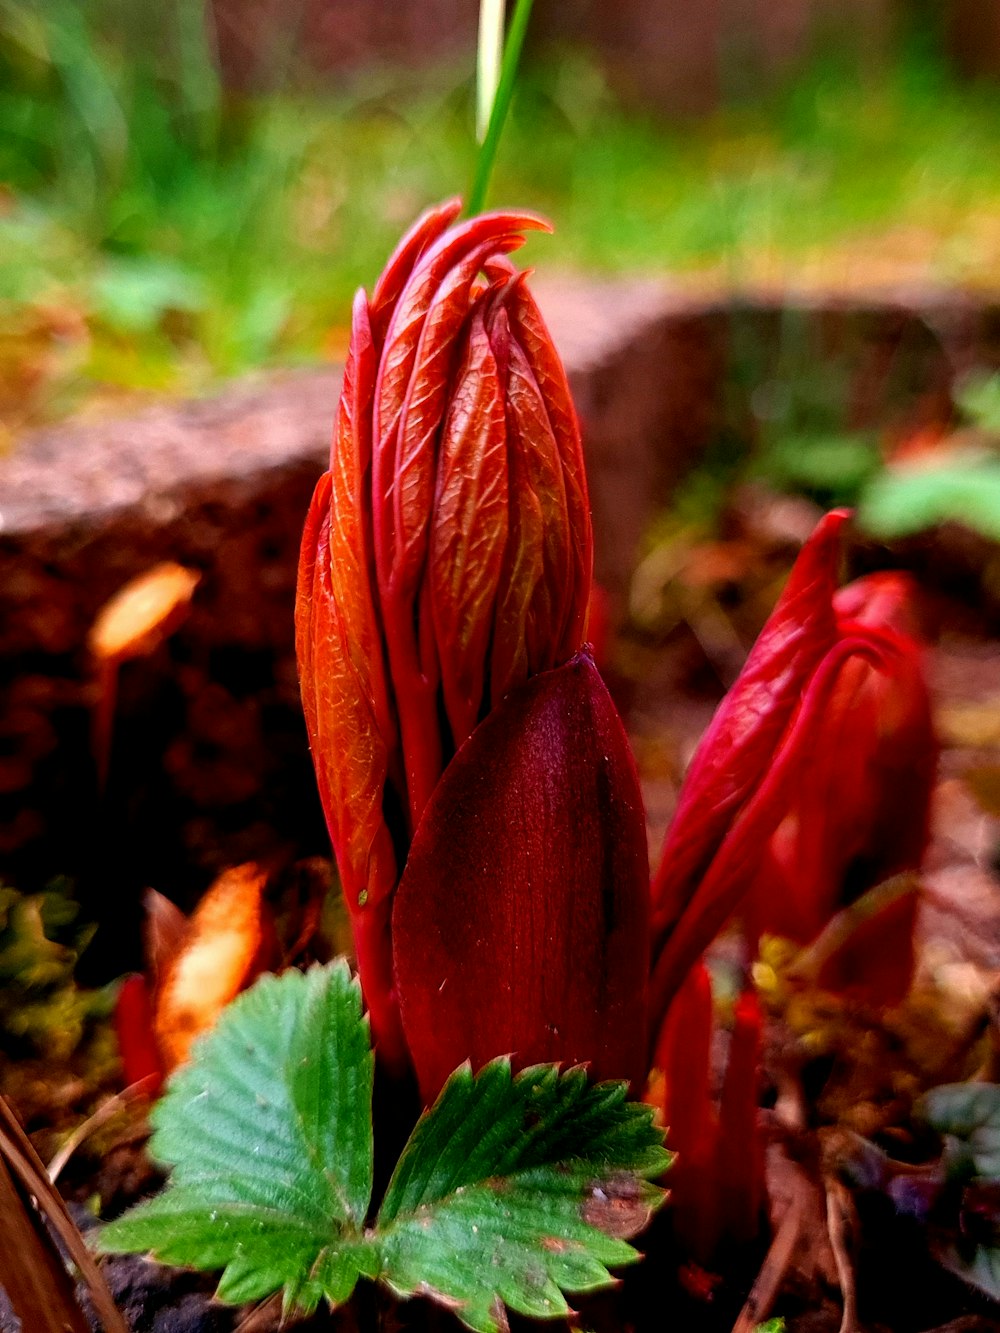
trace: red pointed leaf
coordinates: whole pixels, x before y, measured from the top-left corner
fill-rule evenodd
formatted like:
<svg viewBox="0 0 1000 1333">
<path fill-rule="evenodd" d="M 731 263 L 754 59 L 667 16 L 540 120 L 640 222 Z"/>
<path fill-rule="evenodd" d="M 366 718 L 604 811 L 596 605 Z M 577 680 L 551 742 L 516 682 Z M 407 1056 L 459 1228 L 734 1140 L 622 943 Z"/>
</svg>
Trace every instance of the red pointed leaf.
<svg viewBox="0 0 1000 1333">
<path fill-rule="evenodd" d="M 453 198 L 423 213 L 400 241 L 379 278 L 373 291 L 371 303 L 371 322 L 376 344 L 381 348 L 394 306 L 416 263 L 427 248 L 436 241 L 461 212 L 461 199 Z"/>
<path fill-rule="evenodd" d="M 676 996 L 658 1038 L 654 1064 L 665 1076 L 663 1110 L 669 1146 L 680 1154 L 681 1159 L 695 1155 L 699 1143 L 714 1144 L 714 1113 L 711 1096 L 711 1048 L 714 1023 L 711 980 L 705 963 L 698 961 L 692 968 Z M 671 1180 L 671 1190 L 676 1190 L 676 1180 Z"/>
<path fill-rule="evenodd" d="M 569 528 L 574 538 L 571 549 L 574 569 L 571 581 L 575 593 L 568 603 L 568 616 L 562 628 L 562 640 L 557 661 L 577 651 L 584 633 L 593 565 L 593 535 L 583 450 L 576 414 L 565 370 L 538 307 L 524 281 L 519 278 L 508 306 L 513 333 L 524 353 L 540 393 L 561 458 Z"/>
<path fill-rule="evenodd" d="M 421 330 L 411 374 L 395 433 L 381 440 L 376 476 L 378 549 L 377 556 L 379 582 L 384 600 L 393 589 L 401 599 L 411 599 L 423 568 L 434 496 L 438 438 L 452 385 L 455 363 L 460 351 L 460 335 L 467 319 L 474 279 L 496 243 L 492 240 L 471 251 L 444 276 L 429 305 Z"/>
<path fill-rule="evenodd" d="M 566 617 L 575 611 L 572 601 L 574 578 L 574 545 L 578 536 L 569 525 L 562 458 L 541 393 L 522 349 L 514 338 L 510 345 L 509 373 L 507 399 L 508 433 L 511 451 L 520 450 L 526 463 L 527 483 L 541 506 L 541 575 L 533 590 L 524 631 L 529 675 L 556 666 Z M 581 642 L 574 644 L 572 652 L 580 650 Z"/>
<path fill-rule="evenodd" d="M 806 982 L 840 994 L 848 994 L 875 1007 L 891 1007 L 902 1003 L 912 983 L 914 964 L 914 933 L 920 898 L 920 882 L 911 875 L 899 875 L 870 890 L 831 920 L 816 941 L 800 956 L 795 965 L 795 974 Z"/>
<path fill-rule="evenodd" d="M 746 915 L 751 938 L 766 932 L 808 944 L 838 909 L 871 887 L 900 872 L 919 868 L 926 845 L 937 755 L 928 690 L 924 678 L 912 587 L 905 576 L 879 573 L 847 586 L 834 599 L 841 635 L 871 642 L 873 657 L 854 655 L 843 662 L 807 762 L 802 764 L 789 807 L 768 846 L 757 871 Z"/>
<path fill-rule="evenodd" d="M 718 1143 L 718 1121 L 711 1094 L 711 1053 L 714 1025 L 713 1004 L 710 975 L 702 960 L 692 967 L 676 996 L 661 1030 L 655 1064 L 663 1070 L 665 1083 L 664 1110 L 668 1146 L 679 1154 L 670 1171 L 670 1210 L 674 1233 L 686 1254 L 706 1262 L 710 1258 L 717 1234 L 716 1203 L 712 1187 Z"/>
<path fill-rule="evenodd" d="M 497 364 L 484 326 L 481 308 L 474 313 L 456 377 L 457 390 L 451 401 L 443 428 L 433 520 L 429 582 L 436 639 L 451 648 L 441 661 L 444 703 L 457 747 L 465 741 L 477 722 L 484 701 L 486 661 L 508 524 L 508 489 L 504 403 Z"/>
<path fill-rule="evenodd" d="M 532 214 L 511 212 L 483 214 L 447 231 L 421 254 L 400 292 L 389 322 L 375 390 L 374 423 L 376 447 L 380 450 L 391 442 L 395 434 L 416 358 L 420 338 L 432 299 L 448 273 L 470 253 L 488 242 L 499 252 L 519 246 L 524 240 L 518 233 L 527 229 L 547 230 L 549 225 Z M 385 475 L 376 471 L 377 495 L 386 495 L 392 478 L 391 470 Z"/>
<path fill-rule="evenodd" d="M 595 1077 L 641 1078 L 645 1060 L 645 994 L 648 954 L 648 880 L 644 822 L 637 775 L 620 720 L 591 659 L 583 654 L 514 692 L 481 723 L 447 768 L 416 832 L 395 901 L 392 921 L 396 975 L 404 1027 L 425 1100 L 432 1100 L 448 1075 L 467 1058 L 477 1067 L 496 1055 L 511 1053 L 519 1066 L 545 1060 L 590 1061 Z"/>
<path fill-rule="evenodd" d="M 688 771 L 678 807 L 666 839 L 653 890 L 655 942 L 662 942 L 685 910 L 709 864 L 741 807 L 761 781 L 809 679 L 838 636 L 832 601 L 836 589 L 839 560 L 839 531 L 847 515 L 841 510 L 825 515 L 800 553 L 781 598 L 753 648 L 738 679 L 715 714 Z"/>
<path fill-rule="evenodd" d="M 856 655 L 878 661 L 882 648 L 872 642 L 868 633 L 860 633 L 838 641 L 825 656 L 807 684 L 785 734 L 777 739 L 768 765 L 762 770 L 757 787 L 737 812 L 716 851 L 654 958 L 651 980 L 651 1013 L 654 1024 L 661 1020 L 688 971 L 753 887 L 754 875 L 770 839 L 786 811 L 792 807 L 796 779 L 810 759 L 831 697 L 836 689 L 844 662 Z"/>
<path fill-rule="evenodd" d="M 507 544 L 504 554 L 496 612 L 490 668 L 492 705 L 496 705 L 509 690 L 522 683 L 529 674 L 526 628 L 533 596 L 543 574 L 543 518 L 542 503 L 535 489 L 530 461 L 516 422 L 509 419 L 506 436 L 510 503 Z M 506 311 L 501 308 L 496 314 L 490 340 L 502 351 L 504 364 L 509 364 L 511 345 Z"/>
</svg>

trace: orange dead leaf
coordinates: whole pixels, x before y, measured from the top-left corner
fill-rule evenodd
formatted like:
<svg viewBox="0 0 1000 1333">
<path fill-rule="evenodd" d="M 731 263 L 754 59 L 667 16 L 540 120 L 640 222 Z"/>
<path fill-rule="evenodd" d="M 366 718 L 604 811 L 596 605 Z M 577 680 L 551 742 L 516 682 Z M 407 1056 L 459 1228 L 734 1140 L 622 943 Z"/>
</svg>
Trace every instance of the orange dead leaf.
<svg viewBox="0 0 1000 1333">
<path fill-rule="evenodd" d="M 104 604 L 94 621 L 88 637 L 88 645 L 96 667 L 97 688 L 92 727 L 92 743 L 100 789 L 105 786 L 110 755 L 112 728 L 117 691 L 117 673 L 121 662 L 152 653 L 164 639 L 174 632 L 187 616 L 201 574 L 173 562 L 164 562 L 130 580 Z"/>
<path fill-rule="evenodd" d="M 97 660 L 119 662 L 150 653 L 177 628 L 187 613 L 201 575 L 174 562 L 164 562 L 127 582 L 100 610 L 91 629 L 88 641 L 91 652 Z"/>
<path fill-rule="evenodd" d="M 273 940 L 262 901 L 267 876 L 256 863 L 248 863 L 225 871 L 205 894 L 192 916 L 182 946 L 165 968 L 154 999 L 153 1027 L 156 1041 L 168 1072 L 186 1060 L 193 1039 L 213 1026 L 222 1010 L 266 967 L 273 952 Z"/>
</svg>

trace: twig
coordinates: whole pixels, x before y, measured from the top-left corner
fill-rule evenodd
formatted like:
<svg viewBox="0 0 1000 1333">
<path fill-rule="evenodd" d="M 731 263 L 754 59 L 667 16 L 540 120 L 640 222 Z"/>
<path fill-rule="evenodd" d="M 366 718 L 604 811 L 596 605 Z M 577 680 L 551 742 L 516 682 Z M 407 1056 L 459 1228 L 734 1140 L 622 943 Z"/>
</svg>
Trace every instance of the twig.
<svg viewBox="0 0 1000 1333">
<path fill-rule="evenodd" d="M 98 1107 L 96 1111 L 74 1130 L 50 1161 L 47 1170 L 48 1179 L 53 1186 L 73 1154 L 86 1139 L 121 1110 L 138 1100 L 147 1092 L 151 1080 L 147 1078 L 130 1085 L 122 1091 L 110 1097 Z"/>
<path fill-rule="evenodd" d="M 255 1306 L 241 1321 L 234 1329 L 234 1333 L 262 1333 L 275 1327 L 273 1318 L 276 1314 L 280 1317 L 282 1302 L 282 1293 L 277 1293 Z"/>
<path fill-rule="evenodd" d="M 0 1095 L 0 1151 L 11 1172 L 34 1200 L 79 1271 L 89 1290 L 94 1307 L 104 1325 L 105 1333 L 128 1333 L 127 1327 L 115 1304 L 98 1266 L 71 1217 L 62 1198 L 49 1181 L 46 1169 L 4 1098 Z"/>
<path fill-rule="evenodd" d="M 751 1290 L 733 1327 L 732 1333 L 752 1333 L 756 1326 L 767 1318 L 779 1290 L 799 1238 L 805 1213 L 806 1180 L 796 1174 L 797 1185 L 790 1204 L 774 1238 Z"/>
<path fill-rule="evenodd" d="M 841 1182 L 828 1177 L 825 1181 L 827 1228 L 843 1300 L 843 1312 L 839 1333 L 858 1333 L 855 1274 L 849 1251 L 854 1211 L 849 1191 Z"/>
</svg>

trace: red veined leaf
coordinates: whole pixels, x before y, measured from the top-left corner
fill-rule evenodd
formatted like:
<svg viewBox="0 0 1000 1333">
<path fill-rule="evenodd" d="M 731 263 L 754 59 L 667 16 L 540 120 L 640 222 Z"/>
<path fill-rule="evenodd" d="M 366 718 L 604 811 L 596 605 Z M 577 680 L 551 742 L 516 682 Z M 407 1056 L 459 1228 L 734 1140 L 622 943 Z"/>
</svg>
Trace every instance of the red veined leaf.
<svg viewBox="0 0 1000 1333">
<path fill-rule="evenodd" d="M 482 307 L 474 312 L 456 378 L 458 389 L 449 406 L 442 433 L 432 531 L 429 585 L 437 641 L 450 645 L 448 654 L 442 654 L 441 667 L 445 707 L 457 747 L 463 743 L 476 725 L 485 695 L 485 665 L 493 626 L 494 610 L 508 528 L 508 489 L 504 400 L 497 363 L 485 329 Z"/>
<path fill-rule="evenodd" d="M 462 201 L 456 197 L 441 203 L 422 214 L 400 241 L 387 263 L 374 288 L 371 301 L 371 319 L 373 335 L 377 346 L 381 348 L 392 312 L 402 290 L 419 258 L 430 245 L 434 243 L 459 215 L 462 208 Z"/>
</svg>

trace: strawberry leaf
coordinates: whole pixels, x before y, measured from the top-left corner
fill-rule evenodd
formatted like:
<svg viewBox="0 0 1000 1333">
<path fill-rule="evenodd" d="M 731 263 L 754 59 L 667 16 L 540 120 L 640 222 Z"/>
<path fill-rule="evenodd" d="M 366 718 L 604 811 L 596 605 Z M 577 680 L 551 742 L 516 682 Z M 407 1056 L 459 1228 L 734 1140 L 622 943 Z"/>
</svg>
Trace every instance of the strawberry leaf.
<svg viewBox="0 0 1000 1333">
<path fill-rule="evenodd" d="M 100 1245 L 108 1252 L 154 1252 L 163 1261 L 203 1269 L 224 1267 L 218 1296 L 236 1304 L 284 1290 L 286 1308 L 314 1309 L 323 1297 L 338 1305 L 348 1298 L 360 1274 L 374 1275 L 378 1264 L 363 1228 L 372 1188 L 372 1054 L 358 986 L 343 961 L 328 968 L 266 977 L 226 1009 L 214 1030 L 196 1043 L 194 1059 L 177 1073 L 153 1114 L 152 1155 L 175 1168 L 165 1191 L 104 1228 Z"/>
<path fill-rule="evenodd" d="M 514 1076 L 506 1059 L 492 1062 L 473 1077 L 468 1064 L 451 1076 L 434 1107 L 422 1117 L 398 1163 L 375 1225 L 366 1227 L 373 1177 L 372 1118 L 373 1061 L 359 988 L 343 960 L 326 968 L 265 977 L 226 1009 L 215 1028 L 194 1044 L 191 1061 L 174 1076 L 153 1115 L 152 1154 L 174 1168 L 164 1191 L 103 1228 L 99 1243 L 105 1252 L 151 1252 L 167 1263 L 223 1271 L 217 1297 L 240 1304 L 283 1291 L 285 1311 L 345 1303 L 361 1276 L 381 1280 L 399 1296 L 425 1294 L 450 1307 L 471 1329 L 492 1333 L 506 1326 L 505 1308 L 537 1317 L 565 1315 L 565 1292 L 582 1292 L 613 1284 L 609 1270 L 639 1257 L 627 1241 L 644 1227 L 665 1193 L 651 1183 L 671 1161 L 648 1107 L 628 1103 L 626 1083 L 590 1084 L 582 1066 L 561 1074 L 556 1065 L 536 1065 Z"/>
<path fill-rule="evenodd" d="M 503 1307 L 537 1318 L 565 1316 L 569 1309 L 562 1292 L 583 1292 L 614 1284 L 607 1267 L 631 1264 L 639 1255 L 626 1241 L 640 1231 L 666 1196 L 649 1180 L 662 1174 L 671 1161 L 648 1108 L 628 1103 L 626 1083 L 589 1084 L 583 1067 L 560 1074 L 556 1065 L 533 1066 L 512 1077 L 509 1060 L 489 1063 L 474 1077 L 467 1065 L 452 1075 L 435 1105 L 420 1121 L 396 1168 L 378 1218 L 376 1238 L 382 1261 L 381 1279 L 401 1296 L 422 1292 L 451 1307 L 467 1326 L 481 1333 L 494 1333 L 507 1325 Z"/>
</svg>

